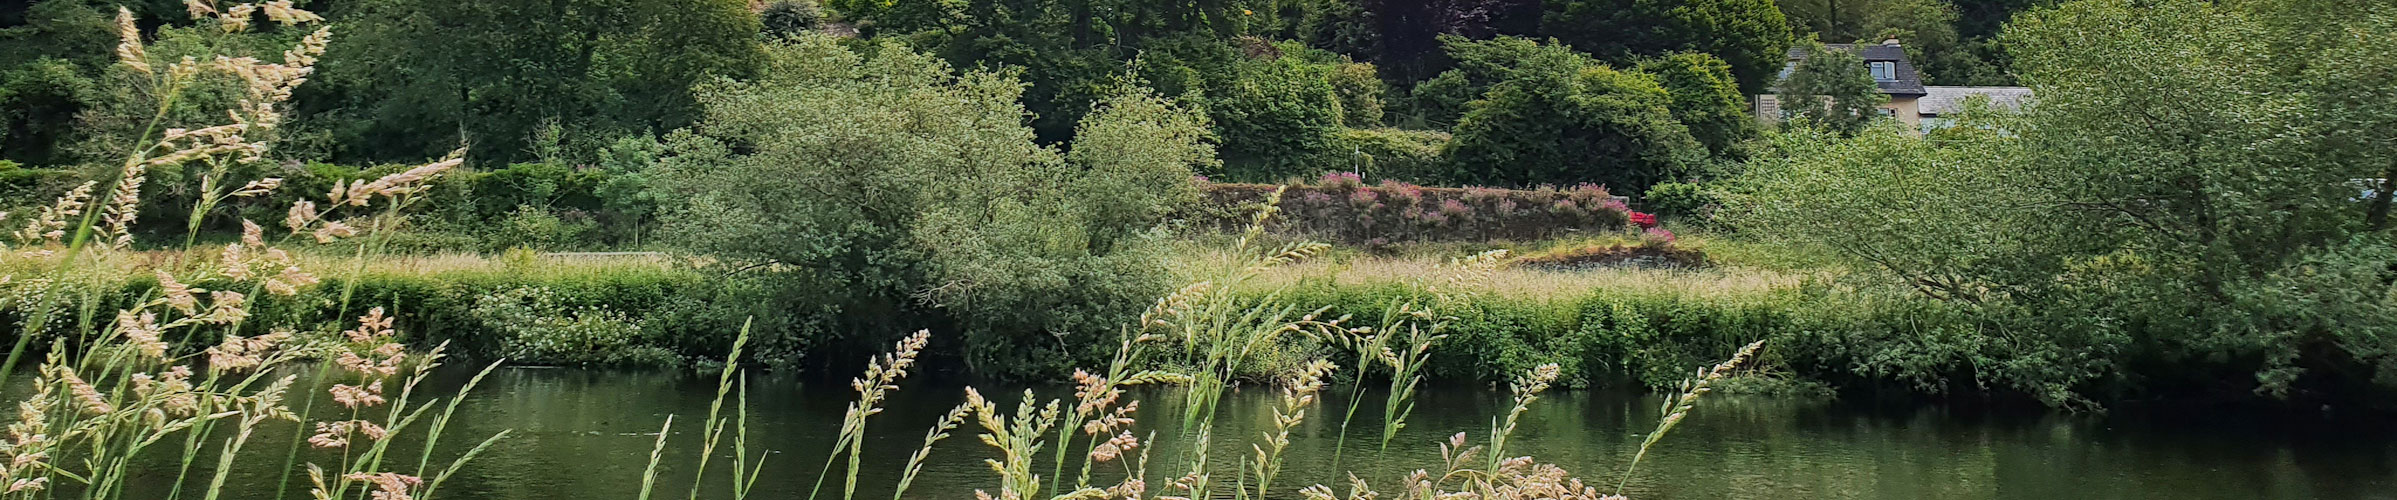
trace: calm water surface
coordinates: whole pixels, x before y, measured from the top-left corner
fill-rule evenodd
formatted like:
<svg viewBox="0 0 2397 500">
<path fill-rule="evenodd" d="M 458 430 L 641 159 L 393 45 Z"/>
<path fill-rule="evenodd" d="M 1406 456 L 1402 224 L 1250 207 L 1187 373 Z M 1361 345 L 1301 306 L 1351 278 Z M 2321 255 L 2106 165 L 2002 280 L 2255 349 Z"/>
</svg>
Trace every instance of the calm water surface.
<svg viewBox="0 0 2397 500">
<path fill-rule="evenodd" d="M 1948 498 L 2356 499 L 2397 498 L 2397 441 L 2383 431 L 2306 425 L 2240 423 L 2196 414 L 2197 424 L 2157 424 L 2152 418 L 2064 416 L 1973 417 L 1939 410 L 1861 411 L 1836 403 L 1749 397 L 1712 397 L 1644 461 L 1625 492 L 1635 499 Z M 714 390 L 713 377 L 653 373 L 502 367 L 465 400 L 445 442 L 452 453 L 503 429 L 513 434 L 442 488 L 446 498 L 548 500 L 633 498 L 660 425 L 670 413 L 678 417 L 659 490 L 686 497 L 703 418 Z M 1438 466 L 1438 443 L 1455 432 L 1469 432 L 1477 445 L 1508 402 L 1502 392 L 1477 388 L 1428 389 L 1407 428 L 1387 451 L 1375 452 L 1379 396 L 1368 394 L 1345 455 L 1334 467 L 1333 444 L 1346 393 L 1333 394 L 1294 435 L 1280 491 L 1320 482 L 1341 486 L 1344 469 L 1385 485 L 1413 469 Z M 1538 402 L 1525 417 L 1509 451 L 1558 463 L 1592 482 L 1612 485 L 1656 415 L 1656 396 L 1592 391 L 1558 391 Z M 852 395 L 845 384 L 799 382 L 760 375 L 750 378 L 750 449 L 769 455 L 753 498 L 806 498 Z M 858 497 L 887 498 L 906 456 L 918 447 L 925 428 L 963 398 L 961 385 L 908 384 L 872 423 Z M 939 447 L 908 497 L 962 499 L 996 482 L 982 460 L 991 456 L 969 425 Z M 1226 482 L 1269 422 L 1273 392 L 1251 388 L 1227 397 L 1211 454 Z M 1156 427 L 1151 484 L 1179 475 L 1186 442 L 1176 425 Z M 235 484 L 273 487 L 288 437 L 258 443 L 260 465 L 240 467 Z M 1176 424 L 1172 394 L 1145 393 L 1142 417 Z M 453 367 L 422 390 L 445 395 L 472 373 Z M 720 451 L 711 473 L 728 467 L 729 451 Z M 838 498 L 838 470 L 826 496 Z M 1049 389 L 1042 397 L 1068 396 L 1063 389 Z M 1010 411 L 1017 396 L 1000 398 Z M 332 458 L 303 452 L 303 460 Z"/>
</svg>

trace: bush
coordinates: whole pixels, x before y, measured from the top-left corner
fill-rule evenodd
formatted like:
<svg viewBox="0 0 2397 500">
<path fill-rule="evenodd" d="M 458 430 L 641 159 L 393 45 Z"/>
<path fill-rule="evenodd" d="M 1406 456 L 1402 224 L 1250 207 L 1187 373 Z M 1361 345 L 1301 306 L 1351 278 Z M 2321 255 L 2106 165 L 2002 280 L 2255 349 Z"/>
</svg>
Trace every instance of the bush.
<svg viewBox="0 0 2397 500">
<path fill-rule="evenodd" d="M 1452 183 L 1510 186 L 1591 182 L 1632 191 L 1694 171 L 1709 153 L 1670 112 L 1671 97 L 1652 75 L 1609 69 L 1563 47 L 1539 45 L 1478 100 L 1472 102 L 1458 124 L 1447 151 Z"/>
<path fill-rule="evenodd" d="M 1708 148 L 1717 161 L 1734 161 L 1742 158 L 1738 147 L 1757 136 L 1756 118 L 1748 111 L 1747 98 L 1732 75 L 1731 67 L 1721 59 L 1704 53 L 1688 53 L 1684 52 L 1646 60 L 1640 62 L 1639 71 L 1655 76 L 1670 96 L 1669 108 L 1674 118 L 1685 126 L 1693 137 Z"/>
<path fill-rule="evenodd" d="M 882 339 L 919 328 L 955 329 L 968 364 L 988 375 L 1049 375 L 1096 351 L 1072 349 L 1106 335 L 1164 290 L 1162 266 L 1136 243 L 1186 191 L 1194 170 L 1211 164 L 1196 111 L 1178 107 L 1139 89 L 1115 89 L 1081 121 L 1080 130 L 1092 139 L 1066 154 L 1034 142 L 1032 130 L 1023 125 L 1022 84 L 995 72 L 952 73 L 941 61 L 886 42 L 855 53 L 830 37 L 808 36 L 773 48 L 778 67 L 764 80 L 715 86 L 702 93 L 707 115 L 695 128 L 673 135 L 656 181 L 673 204 L 665 209 L 663 234 L 680 247 L 707 254 L 727 266 L 804 279 L 825 290 L 839 290 L 841 331 L 866 332 L 853 346 L 879 351 Z"/>
<path fill-rule="evenodd" d="M 577 215 L 574 220 L 564 219 L 547 207 L 526 205 L 518 208 L 486 230 L 481 240 L 484 251 L 494 251 L 515 248 L 523 248 L 535 250 L 555 250 L 574 247 L 595 230 L 595 223 L 586 216 Z"/>
<path fill-rule="evenodd" d="M 1340 63 L 1331 67 L 1327 73 L 1328 80 L 1338 98 L 1342 118 L 1341 123 L 1347 127 L 1366 128 L 1382 126 L 1385 112 L 1383 102 L 1384 84 L 1377 74 L 1375 66 L 1369 63 Z"/>
<path fill-rule="evenodd" d="M 472 177 L 472 199 L 478 220 L 500 220 L 526 206 L 595 211 L 602 206 L 596 193 L 606 176 L 605 172 L 548 163 L 518 163 Z"/>
<path fill-rule="evenodd" d="M 471 311 L 492 331 L 504 336 L 500 354 L 517 363 L 551 365 L 669 366 L 680 361 L 671 352 L 656 346 L 642 344 L 642 328 L 621 312 L 603 307 L 570 308 L 560 304 L 554 293 L 542 288 L 520 287 L 481 297 Z"/>
<path fill-rule="evenodd" d="M 1644 206 L 1649 210 L 1662 214 L 1681 217 L 1686 217 L 1701 221 L 1707 217 L 1707 212 L 1716 202 L 1703 186 L 1694 183 L 1666 182 L 1653 185 L 1643 197 Z"/>
<path fill-rule="evenodd" d="M 764 34 L 770 38 L 783 38 L 813 32 L 821 28 L 824 16 L 820 8 L 814 0 L 777 0 L 760 12 L 759 16 Z"/>
<path fill-rule="evenodd" d="M 1750 341 L 1765 339 L 1769 347 L 1753 367 L 1850 389 L 1893 386 L 1939 395 L 1952 384 L 1976 378 L 1974 364 L 2004 357 L 2000 346 L 1978 335 L 1966 310 L 1927 301 L 1859 294 L 1826 295 L 1802 286 L 1742 293 L 1619 291 L 1599 289 L 1532 297 L 1485 294 L 1460 296 L 1459 301 L 1442 305 L 1437 313 L 1455 317 L 1425 372 L 1434 379 L 1455 382 L 1502 382 L 1538 364 L 1556 363 L 1565 371 L 1559 382 L 1575 386 L 1668 387 Z M 1354 315 L 1353 326 L 1379 327 L 1373 322 L 1386 305 L 1416 292 L 1396 284 L 1339 284 L 1331 280 L 1309 280 L 1281 294 L 1289 303 L 1328 306 L 1327 315 Z M 2001 387 L 2029 392 L 2038 386 L 2024 384 Z"/>
<path fill-rule="evenodd" d="M 1338 132 L 1320 164 L 1324 170 L 1358 172 L 1367 177 L 1377 179 L 1392 179 L 1409 182 L 1431 182 L 1440 178 L 1440 169 L 1443 165 L 1440 151 L 1450 139 L 1449 135 L 1441 132 L 1377 128 L 1373 129 L 1344 129 Z"/>
<path fill-rule="evenodd" d="M 1225 160 L 1224 178 L 1237 180 L 1271 181 L 1294 175 L 1305 175 L 1320 152 L 1326 151 L 1341 122 L 1339 99 L 1330 83 L 1317 73 L 1296 60 L 1279 59 L 1236 64 L 1238 74 L 1210 93 L 1207 103 Z"/>
<path fill-rule="evenodd" d="M 59 169 L 23 169 L 13 162 L 0 159 L 0 201 L 0 210 L 10 210 L 44 204 L 83 181 L 83 177 L 73 170 Z"/>
</svg>

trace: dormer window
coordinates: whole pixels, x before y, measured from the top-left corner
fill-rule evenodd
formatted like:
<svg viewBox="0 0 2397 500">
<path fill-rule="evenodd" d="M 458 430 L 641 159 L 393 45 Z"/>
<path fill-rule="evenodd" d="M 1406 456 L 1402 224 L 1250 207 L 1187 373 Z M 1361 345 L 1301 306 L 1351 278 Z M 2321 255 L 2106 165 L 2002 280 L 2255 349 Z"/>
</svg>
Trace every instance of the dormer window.
<svg viewBox="0 0 2397 500">
<path fill-rule="evenodd" d="M 1893 81 L 1897 79 L 1895 71 L 1895 66 L 1894 62 L 1888 61 L 1874 61 L 1867 63 L 1873 78 L 1877 81 Z"/>
</svg>

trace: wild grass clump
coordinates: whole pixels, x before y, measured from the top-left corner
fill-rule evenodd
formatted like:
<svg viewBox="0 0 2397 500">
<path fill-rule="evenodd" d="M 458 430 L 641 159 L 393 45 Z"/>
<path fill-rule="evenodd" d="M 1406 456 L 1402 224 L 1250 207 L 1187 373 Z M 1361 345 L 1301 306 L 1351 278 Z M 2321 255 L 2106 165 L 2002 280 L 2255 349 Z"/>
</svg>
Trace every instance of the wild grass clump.
<svg viewBox="0 0 2397 500">
<path fill-rule="evenodd" d="M 495 435 L 437 471 L 430 460 L 455 405 L 427 419 L 432 403 L 414 392 L 442 353 L 413 354 L 396 342 L 391 319 L 376 308 L 336 338 L 304 343 L 303 333 L 281 328 L 244 335 L 257 297 L 291 297 L 319 284 L 318 274 L 298 262 L 257 224 L 243 220 L 241 237 L 205 260 L 145 262 L 130 252 L 133 222 L 144 200 L 143 181 L 152 168 L 199 164 L 202 192 L 192 212 L 194 223 L 228 198 L 261 196 L 280 188 L 279 178 L 261 178 L 235 184 L 227 177 L 232 166 L 260 161 L 293 88 L 305 80 L 331 33 L 320 27 L 272 63 L 248 56 L 152 63 L 129 10 L 119 9 L 117 55 L 119 70 L 145 80 L 161 107 L 110 182 L 81 184 L 31 218 L 0 257 L 0 283 L 27 281 L 9 300 L 23 327 L 0 374 L 4 380 L 37 337 L 50 339 L 30 395 L 17 402 L 18 415 L 0 448 L 8 463 L 0 469 L 0 498 L 177 498 L 264 497 L 264 485 L 241 489 L 227 481 L 261 432 L 277 432 L 288 421 L 297 435 L 285 461 L 288 474 L 302 443 L 339 452 L 337 461 L 307 464 L 315 498 L 360 496 L 391 500 L 433 497 L 444 480 L 506 433 Z M 423 182 L 459 164 L 449 159 L 331 191 L 324 211 L 305 201 L 292 206 L 281 239 L 304 237 L 324 242 L 361 237 L 387 226 Z M 160 127 L 168 110 L 190 85 L 217 79 L 233 81 L 243 90 L 228 123 L 194 129 Z M 239 32 L 258 14 L 291 29 L 323 20 L 286 2 L 226 4 L 187 0 L 194 17 Z M 335 379 L 326 394 L 347 411 L 337 418 L 320 418 L 290 409 L 302 360 L 329 357 L 333 366 L 316 370 L 320 378 Z M 391 444 L 420 426 L 430 426 L 414 469 L 403 474 L 403 459 L 387 456 Z M 102 293 L 112 270 L 141 269 L 149 286 L 128 298 Z M 146 468 L 158 453 L 174 459 L 173 478 L 158 491 L 135 491 L 132 478 L 154 473 Z M 372 223 L 359 223 L 350 209 L 383 211 Z M 73 318 L 63 335 L 51 336 L 59 318 Z"/>
<path fill-rule="evenodd" d="M 1420 368 L 1440 338 L 1441 320 L 1430 312 L 1470 301 L 1470 286 L 1492 274 L 1503 253 L 1494 252 L 1458 260 L 1446 280 L 1422 285 L 1420 298 L 1390 305 L 1386 314 L 1410 319 L 1388 330 L 1342 326 L 1342 320 L 1316 320 L 1314 315 L 1289 317 L 1295 306 L 1270 297 L 1240 300 L 1217 294 L 1208 282 L 1195 283 L 1163 298 L 1120 334 L 1115 354 L 1104 371 L 1077 370 L 1072 399 L 1043 399 L 1027 389 L 1010 412 L 972 386 L 964 390 L 964 402 L 934 422 L 901 470 L 892 498 L 904 498 L 936 446 L 969 419 L 989 453 L 983 461 L 998 482 L 974 493 L 980 500 L 1069 499 L 1207 499 L 1228 487 L 1233 498 L 1335 498 L 1328 486 L 1278 490 L 1287 450 L 1340 366 L 1318 357 L 1282 378 L 1270 428 L 1256 437 L 1227 486 L 1208 457 L 1218 410 L 1213 404 L 1240 363 L 1289 334 L 1345 339 L 1363 363 L 1377 364 L 1389 371 L 1393 395 L 1386 410 L 1385 444 L 1404 423 Z M 1468 447 L 1461 432 L 1443 447 L 1439 465 L 1402 478 L 1406 499 L 1610 499 L 1558 467 L 1506 454 L 1510 439 L 1530 406 L 1564 374 L 1560 365 L 1543 363 L 1521 373 L 1512 384 L 1513 406 L 1492 422 L 1487 445 Z M 878 402 L 898 384 L 930 338 L 921 330 L 870 362 L 865 375 L 851 384 L 860 393 L 816 482 L 819 486 L 834 476 L 831 466 L 847 455 L 844 497 L 855 490 L 865 417 L 878 413 Z M 1139 437 L 1132 430 L 1142 405 L 1122 390 L 1129 386 L 1177 384 L 1185 407 L 1178 437 L 1193 443 L 1156 490 L 1164 494 L 1151 497 L 1149 454 L 1161 439 L 1155 432 Z M 1758 352 L 1760 340 L 1685 386 L 1639 456 L 1696 407 L 1698 395 Z M 1312 253 L 1291 250 L 1304 245 L 1272 251 L 1226 276 L 1235 280 Z M 670 415 L 643 480 L 643 499 L 654 486 L 672 419 Z M 1376 498 L 1368 480 L 1351 474 L 1350 499 Z M 733 388 L 729 375 L 719 379 L 718 402 Z M 703 439 L 722 431 L 710 426 Z M 702 454 L 713 448 L 703 440 Z"/>
</svg>

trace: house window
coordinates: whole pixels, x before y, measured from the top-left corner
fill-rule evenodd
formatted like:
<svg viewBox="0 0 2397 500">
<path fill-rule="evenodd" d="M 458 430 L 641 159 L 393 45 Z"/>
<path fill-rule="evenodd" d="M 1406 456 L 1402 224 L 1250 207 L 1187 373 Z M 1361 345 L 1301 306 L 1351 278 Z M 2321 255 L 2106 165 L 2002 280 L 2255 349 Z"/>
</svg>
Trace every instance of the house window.
<svg viewBox="0 0 2397 500">
<path fill-rule="evenodd" d="M 1895 73 L 1894 62 L 1884 61 L 1874 61 L 1868 63 L 1871 72 L 1873 77 L 1876 81 L 1893 81 L 1897 79 Z"/>
<path fill-rule="evenodd" d="M 1875 109 L 1881 117 L 1890 117 L 1894 118 L 1896 115 L 1895 109 L 1883 107 Z"/>
</svg>

